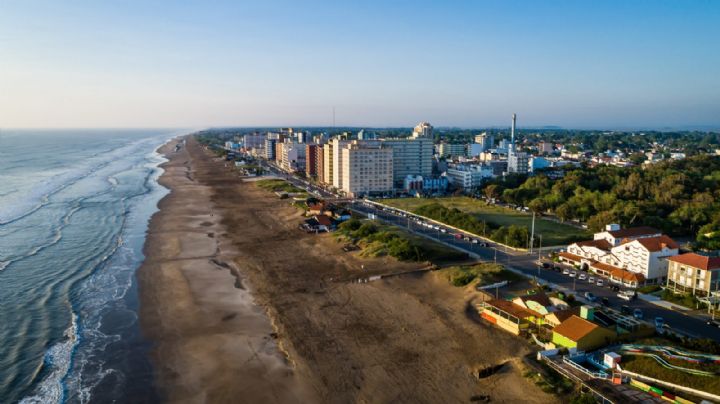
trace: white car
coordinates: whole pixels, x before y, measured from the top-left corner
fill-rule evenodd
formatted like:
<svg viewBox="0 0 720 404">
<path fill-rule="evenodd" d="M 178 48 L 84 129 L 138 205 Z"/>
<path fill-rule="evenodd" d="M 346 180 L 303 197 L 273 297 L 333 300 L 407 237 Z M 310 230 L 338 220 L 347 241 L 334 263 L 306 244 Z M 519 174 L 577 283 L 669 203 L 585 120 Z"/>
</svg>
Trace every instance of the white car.
<svg viewBox="0 0 720 404">
<path fill-rule="evenodd" d="M 582 273 L 580 275 L 579 273 L 578 279 L 583 280 L 585 280 L 587 278 L 586 274 Z"/>
<path fill-rule="evenodd" d="M 577 272 L 573 271 L 574 272 L 571 272 L 569 276 L 571 277 L 575 277 L 577 276 Z"/>
<path fill-rule="evenodd" d="M 565 275 L 571 274 L 569 273 L 571 272 L 567 269 L 563 269 L 563 272 L 561 272 Z"/>
<path fill-rule="evenodd" d="M 604 283 L 602 279 L 598 279 L 597 282 L 597 286 L 603 286 Z"/>
<path fill-rule="evenodd" d="M 591 276 L 588 278 L 588 282 L 591 283 L 595 283 L 595 278 Z"/>
</svg>

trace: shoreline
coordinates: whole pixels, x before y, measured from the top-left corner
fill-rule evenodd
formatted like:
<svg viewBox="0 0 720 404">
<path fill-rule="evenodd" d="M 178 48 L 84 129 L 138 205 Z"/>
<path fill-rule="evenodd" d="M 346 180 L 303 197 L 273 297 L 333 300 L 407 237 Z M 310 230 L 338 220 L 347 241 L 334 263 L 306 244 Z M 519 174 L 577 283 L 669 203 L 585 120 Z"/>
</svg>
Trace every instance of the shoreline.
<svg viewBox="0 0 720 404">
<path fill-rule="evenodd" d="M 144 250 L 147 259 L 137 271 L 140 301 L 140 320 L 144 334 L 153 343 L 152 360 L 155 365 L 156 385 L 165 402 L 466 402 L 474 396 L 489 396 L 494 401 L 552 402 L 556 400 L 520 375 L 524 367 L 519 358 L 531 351 L 518 340 L 465 314 L 477 293 L 453 287 L 436 273 L 402 275 L 366 284 L 351 282 L 358 277 L 391 271 L 410 271 L 424 264 L 399 262 L 389 257 L 362 258 L 356 253 L 346 253 L 330 234 L 312 235 L 297 231 L 301 213 L 286 202 L 242 180 L 219 159 L 212 157 L 190 136 L 186 146 L 175 154 L 172 140 L 160 149 L 169 161 L 160 165 L 165 171 L 158 182 L 172 191 L 157 204 L 160 209 L 151 219 Z M 505 362 L 504 370 L 487 379 L 476 379 L 476 370 Z"/>
</svg>

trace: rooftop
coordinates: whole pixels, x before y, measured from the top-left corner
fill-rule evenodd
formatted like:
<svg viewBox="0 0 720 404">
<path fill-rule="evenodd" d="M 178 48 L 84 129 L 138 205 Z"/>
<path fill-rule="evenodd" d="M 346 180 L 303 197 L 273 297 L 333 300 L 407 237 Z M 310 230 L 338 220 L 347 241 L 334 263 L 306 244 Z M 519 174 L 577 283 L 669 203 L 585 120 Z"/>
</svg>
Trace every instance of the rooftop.
<svg viewBox="0 0 720 404">
<path fill-rule="evenodd" d="M 668 260 L 689 266 L 695 268 L 706 270 L 713 270 L 720 269 L 720 257 L 711 257 L 705 256 L 691 252 L 674 256 L 668 258 Z"/>
<path fill-rule="evenodd" d="M 573 341 L 578 341 L 600 326 L 591 322 L 576 315 L 572 315 L 567 319 L 553 329 L 553 331 Z"/>
<path fill-rule="evenodd" d="M 665 235 L 659 236 L 642 238 L 634 240 L 623 240 L 622 244 L 624 244 L 635 241 L 639 243 L 649 251 L 652 252 L 662 251 L 665 248 L 672 249 L 676 249 L 680 247 L 674 240 L 669 237 Z"/>
<path fill-rule="evenodd" d="M 658 229 L 646 226 L 639 226 L 641 227 L 636 227 L 617 230 L 606 232 L 616 238 L 628 238 L 653 235 L 660 235 L 662 232 Z"/>
</svg>

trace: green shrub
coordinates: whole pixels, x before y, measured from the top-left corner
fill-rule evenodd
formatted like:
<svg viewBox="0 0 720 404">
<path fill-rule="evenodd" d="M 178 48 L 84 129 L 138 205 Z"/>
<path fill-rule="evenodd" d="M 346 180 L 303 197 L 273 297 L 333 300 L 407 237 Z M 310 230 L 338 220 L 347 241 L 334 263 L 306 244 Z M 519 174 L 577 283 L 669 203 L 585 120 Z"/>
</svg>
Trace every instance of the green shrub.
<svg viewBox="0 0 720 404">
<path fill-rule="evenodd" d="M 656 292 L 662 289 L 663 288 L 659 285 L 647 285 L 641 287 L 637 289 L 637 292 L 640 293 L 648 294 Z"/>
</svg>

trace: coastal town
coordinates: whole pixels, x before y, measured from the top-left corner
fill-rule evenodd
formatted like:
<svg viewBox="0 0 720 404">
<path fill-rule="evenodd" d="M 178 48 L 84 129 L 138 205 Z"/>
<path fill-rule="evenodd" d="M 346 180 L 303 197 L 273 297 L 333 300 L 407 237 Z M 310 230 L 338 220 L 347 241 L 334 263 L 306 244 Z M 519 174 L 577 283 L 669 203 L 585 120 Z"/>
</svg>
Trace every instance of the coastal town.
<svg viewBox="0 0 720 404">
<path fill-rule="evenodd" d="M 422 121 L 407 136 L 383 137 L 371 130 L 345 130 L 330 136 L 328 132 L 288 128 L 239 134 L 222 130 L 195 134 L 210 152 L 244 181 L 266 190 L 295 207 L 304 217 L 295 225 L 303 232 L 336 239 L 347 253 L 427 262 L 430 270 L 446 273 L 451 284 L 473 290 L 472 307 L 482 325 L 516 336 L 536 353 L 532 363 L 543 371 L 536 382 L 542 384 L 555 376 L 577 385 L 582 397 L 590 397 L 598 402 L 692 402 L 720 400 L 720 391 L 713 381 L 717 376 L 719 329 L 714 316 L 720 302 L 720 258 L 717 251 L 704 248 L 681 234 L 677 240 L 661 229 L 642 224 L 596 223 L 566 218 L 555 210 L 532 203 L 512 203 L 492 189 L 505 182 L 521 183 L 540 178 L 558 179 L 601 166 L 644 169 L 694 158 L 720 159 L 720 148 L 686 154 L 682 149 L 655 142 L 647 150 L 590 152 L 577 144 L 569 146 L 542 140 L 531 143 L 526 134 L 521 142 L 516 139 L 516 117 L 513 113 L 508 135 L 496 142 L 493 134 L 483 132 L 471 137 L 473 143 L 451 143 L 437 137 L 431 124 Z M 397 271 L 368 271 L 364 270 L 347 281 L 364 283 L 398 275 Z M 495 372 L 489 368 L 480 370 L 479 377 Z M 497 217 L 509 218 L 498 226 Z M 711 230 L 702 237 L 716 237 Z M 437 251 L 454 252 L 447 256 Z"/>
</svg>

